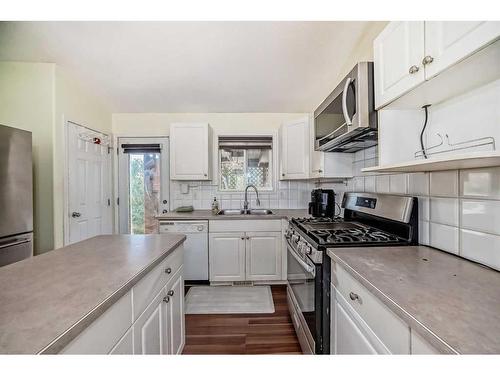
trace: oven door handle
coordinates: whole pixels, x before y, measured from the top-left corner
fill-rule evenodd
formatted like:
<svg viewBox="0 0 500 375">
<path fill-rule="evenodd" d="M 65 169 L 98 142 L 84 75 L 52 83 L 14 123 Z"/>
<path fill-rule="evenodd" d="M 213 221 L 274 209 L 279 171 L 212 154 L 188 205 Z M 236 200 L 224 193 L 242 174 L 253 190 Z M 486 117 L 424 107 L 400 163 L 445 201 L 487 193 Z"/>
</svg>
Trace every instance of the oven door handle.
<svg viewBox="0 0 500 375">
<path fill-rule="evenodd" d="M 290 245 L 291 244 L 289 244 L 290 252 L 298 263 L 308 272 L 313 274 L 314 277 L 315 275 L 315 267 L 310 265 L 303 260 L 298 256 Z M 288 239 L 287 242 L 289 243 Z"/>
<path fill-rule="evenodd" d="M 346 80 L 344 88 L 342 95 L 342 105 L 343 115 L 345 119 L 346 123 L 347 127 L 348 126 L 352 125 L 352 120 L 349 116 L 347 105 L 347 96 L 349 88 L 349 86 L 352 82 L 352 78 L 348 77 Z"/>
</svg>

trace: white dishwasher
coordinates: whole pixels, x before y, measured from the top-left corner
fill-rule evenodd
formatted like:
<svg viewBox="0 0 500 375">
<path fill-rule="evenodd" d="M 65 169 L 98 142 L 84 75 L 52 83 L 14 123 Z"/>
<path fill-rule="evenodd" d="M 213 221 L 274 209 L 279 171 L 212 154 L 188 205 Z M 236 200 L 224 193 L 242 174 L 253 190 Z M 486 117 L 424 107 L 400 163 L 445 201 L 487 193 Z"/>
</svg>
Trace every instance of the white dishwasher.
<svg viewBox="0 0 500 375">
<path fill-rule="evenodd" d="M 194 280 L 209 281 L 209 275 L 208 234 L 208 221 L 182 221 L 160 221 L 159 230 L 160 233 L 181 233 L 186 235 L 186 240 L 184 244 L 184 278 L 188 281 L 196 281 Z"/>
</svg>

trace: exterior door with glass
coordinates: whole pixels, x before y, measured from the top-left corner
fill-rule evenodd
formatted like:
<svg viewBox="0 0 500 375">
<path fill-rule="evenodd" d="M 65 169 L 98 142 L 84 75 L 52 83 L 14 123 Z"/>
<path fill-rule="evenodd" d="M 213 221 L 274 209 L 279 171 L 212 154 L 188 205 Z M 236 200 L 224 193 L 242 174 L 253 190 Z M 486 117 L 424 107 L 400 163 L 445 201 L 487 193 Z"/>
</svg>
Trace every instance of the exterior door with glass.
<svg viewBox="0 0 500 375">
<path fill-rule="evenodd" d="M 157 224 L 156 215 L 167 212 L 169 208 L 169 149 L 168 138 L 118 138 L 118 171 L 119 187 L 118 191 L 119 223 L 119 232 L 123 234 L 142 234 L 157 233 Z"/>
</svg>

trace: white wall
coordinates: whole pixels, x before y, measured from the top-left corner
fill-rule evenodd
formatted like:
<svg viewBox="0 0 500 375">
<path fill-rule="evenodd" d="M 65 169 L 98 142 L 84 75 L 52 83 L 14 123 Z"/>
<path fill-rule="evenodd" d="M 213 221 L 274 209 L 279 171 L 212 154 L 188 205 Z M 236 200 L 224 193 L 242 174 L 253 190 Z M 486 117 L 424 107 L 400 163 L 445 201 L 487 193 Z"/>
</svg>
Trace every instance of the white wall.
<svg viewBox="0 0 500 375">
<path fill-rule="evenodd" d="M 52 136 L 53 118 L 54 84 L 55 64 L 33 63 L 0 62 L 0 124 L 27 130 L 32 132 L 33 152 L 34 224 L 34 239 L 35 253 L 44 252 L 53 248 L 53 167 L 53 140 Z"/>
<path fill-rule="evenodd" d="M 53 64 L 16 62 L 0 62 L 0 123 L 6 125 L 31 131 L 33 139 L 34 187 L 34 215 L 35 255 L 63 245 L 63 211 L 65 143 L 64 136 L 65 119 L 108 133 L 111 133 L 111 111 L 94 96 L 71 78 L 69 74 Z"/>
<path fill-rule="evenodd" d="M 56 66 L 55 75 L 55 91 L 54 146 L 53 150 L 54 160 L 53 184 L 54 192 L 53 206 L 54 214 L 54 247 L 57 248 L 63 246 L 64 234 L 64 182 L 65 160 L 65 132 L 66 122 L 69 121 L 85 126 L 97 131 L 107 134 L 111 134 L 112 126 L 111 110 L 100 100 L 92 94 L 90 90 L 74 79 L 69 73 L 59 66 Z"/>
</svg>

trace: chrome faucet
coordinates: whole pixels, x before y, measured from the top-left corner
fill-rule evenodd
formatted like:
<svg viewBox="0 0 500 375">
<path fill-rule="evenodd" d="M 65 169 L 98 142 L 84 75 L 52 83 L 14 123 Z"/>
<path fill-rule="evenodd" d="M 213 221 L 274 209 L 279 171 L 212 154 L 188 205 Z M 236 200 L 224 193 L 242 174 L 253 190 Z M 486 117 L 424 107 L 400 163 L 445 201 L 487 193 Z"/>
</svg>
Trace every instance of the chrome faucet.
<svg viewBox="0 0 500 375">
<path fill-rule="evenodd" d="M 243 210 L 244 208 L 245 213 L 247 213 L 248 209 L 249 202 L 248 201 L 248 190 L 249 188 L 253 188 L 255 190 L 256 194 L 256 202 L 259 207 L 260 205 L 260 203 L 258 191 L 255 185 L 251 184 L 249 184 L 245 189 L 245 196 Z"/>
</svg>

